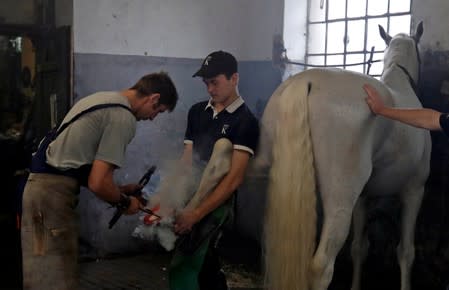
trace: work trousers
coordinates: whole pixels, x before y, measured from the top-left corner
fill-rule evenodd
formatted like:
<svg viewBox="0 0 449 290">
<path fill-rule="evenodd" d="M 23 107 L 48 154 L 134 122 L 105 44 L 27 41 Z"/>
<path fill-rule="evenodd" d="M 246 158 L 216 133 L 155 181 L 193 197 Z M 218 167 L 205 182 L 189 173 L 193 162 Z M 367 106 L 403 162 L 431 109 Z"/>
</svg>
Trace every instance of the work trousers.
<svg viewBox="0 0 449 290">
<path fill-rule="evenodd" d="M 225 276 L 221 268 L 220 260 L 216 249 L 224 225 L 231 217 L 234 201 L 231 197 L 227 202 L 219 207 L 209 214 L 215 219 L 217 226 L 205 231 L 206 234 L 204 239 L 200 238 L 201 244 L 191 252 L 184 252 L 182 244 L 178 244 L 175 250 L 169 269 L 169 282 L 170 290 L 224 290 L 228 289 Z M 199 223 L 194 226 L 194 230 L 186 235 L 191 235 L 195 231 L 200 229 L 197 227 L 208 227 L 208 224 L 203 224 Z"/>
<path fill-rule="evenodd" d="M 24 188 L 21 231 L 23 274 L 23 290 L 73 290 L 78 289 L 79 278 L 78 263 L 78 216 L 75 210 L 77 194 L 79 193 L 79 184 L 74 178 L 58 175 L 38 173 L 31 173 Z"/>
</svg>

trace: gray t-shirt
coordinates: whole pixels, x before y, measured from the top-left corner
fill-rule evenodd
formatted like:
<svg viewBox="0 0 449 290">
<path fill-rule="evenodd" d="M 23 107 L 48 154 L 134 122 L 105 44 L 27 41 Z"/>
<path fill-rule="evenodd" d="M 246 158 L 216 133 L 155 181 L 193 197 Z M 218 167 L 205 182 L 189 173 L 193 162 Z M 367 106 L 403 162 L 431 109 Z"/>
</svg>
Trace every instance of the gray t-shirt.
<svg viewBox="0 0 449 290">
<path fill-rule="evenodd" d="M 118 107 L 106 108 L 93 111 L 84 115 L 67 127 L 49 146 L 46 153 L 47 163 L 52 166 L 62 170 L 79 167 L 86 164 L 92 164 L 94 160 L 101 160 L 115 165 L 121 167 L 124 161 L 126 147 L 135 135 L 137 121 L 134 115 L 124 108 Z M 128 99 L 117 92 L 98 92 L 82 99 L 74 105 L 63 120 L 64 123 L 72 119 L 75 115 L 84 110 L 97 104 L 112 103 L 118 103 L 130 107 Z"/>
</svg>

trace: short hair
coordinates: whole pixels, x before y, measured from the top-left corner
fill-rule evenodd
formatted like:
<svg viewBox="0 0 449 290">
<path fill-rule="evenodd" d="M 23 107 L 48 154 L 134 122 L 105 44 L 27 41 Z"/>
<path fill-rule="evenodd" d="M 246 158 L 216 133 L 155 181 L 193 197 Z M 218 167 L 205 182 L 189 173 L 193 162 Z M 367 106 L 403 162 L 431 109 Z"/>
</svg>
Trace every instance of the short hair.
<svg viewBox="0 0 449 290">
<path fill-rule="evenodd" d="M 167 106 L 167 107 L 170 112 L 174 110 L 178 99 L 178 94 L 175 86 L 172 80 L 166 72 L 162 71 L 161 72 L 148 74 L 144 76 L 134 85 L 130 89 L 137 91 L 137 96 L 141 97 L 157 93 L 161 95 L 160 96 L 158 104 Z"/>
</svg>

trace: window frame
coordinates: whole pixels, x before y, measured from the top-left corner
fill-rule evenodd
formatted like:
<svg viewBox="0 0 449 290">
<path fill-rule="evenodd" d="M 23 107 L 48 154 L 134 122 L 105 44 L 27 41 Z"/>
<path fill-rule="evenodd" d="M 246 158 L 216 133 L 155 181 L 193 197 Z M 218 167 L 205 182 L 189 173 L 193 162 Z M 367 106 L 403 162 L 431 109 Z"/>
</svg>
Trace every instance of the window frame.
<svg viewBox="0 0 449 290">
<path fill-rule="evenodd" d="M 324 62 L 321 66 L 339 67 L 350 70 L 354 63 L 355 62 L 347 62 L 348 55 L 363 55 L 362 65 L 364 74 L 368 74 L 371 64 L 368 64 L 371 54 L 376 55 L 383 54 L 384 48 L 380 49 L 376 47 L 367 47 L 368 33 L 368 21 L 374 19 L 379 19 L 386 18 L 387 24 L 385 29 L 389 34 L 390 30 L 390 22 L 392 17 L 403 16 L 410 16 L 410 25 L 408 33 L 410 33 L 412 25 L 411 9 L 414 0 L 410 0 L 410 6 L 408 7 L 408 11 L 400 12 L 390 12 L 392 1 L 402 1 L 400 0 L 387 0 L 387 12 L 382 14 L 374 15 L 369 15 L 368 13 L 369 5 L 368 7 L 369 1 L 377 1 L 375 0 L 358 0 L 361 1 L 365 1 L 365 15 L 361 16 L 351 17 L 348 16 L 348 0 L 344 0 L 345 4 L 345 17 L 329 19 L 329 2 L 334 0 L 308 0 L 307 9 L 306 32 L 305 65 L 304 69 L 321 65 L 309 61 L 312 57 L 324 57 Z M 344 23 L 344 39 L 348 38 L 348 22 L 360 20 L 365 22 L 363 41 L 363 50 L 347 51 L 348 42 L 343 40 L 343 52 L 328 52 L 329 36 L 329 24 L 340 22 Z M 323 52 L 317 53 L 309 53 L 310 35 L 310 27 L 315 24 L 324 24 L 324 48 Z M 310 20 L 311 17 L 312 1 L 320 1 L 325 6 L 319 9 L 324 9 L 324 20 Z M 343 56 L 343 63 L 338 65 L 332 64 L 328 65 L 328 58 L 335 56 Z M 370 74 L 375 77 L 379 77 L 379 74 Z M 372 61 L 380 61 L 374 57 L 373 57 Z M 309 67 L 307 64 L 310 63 Z"/>
</svg>

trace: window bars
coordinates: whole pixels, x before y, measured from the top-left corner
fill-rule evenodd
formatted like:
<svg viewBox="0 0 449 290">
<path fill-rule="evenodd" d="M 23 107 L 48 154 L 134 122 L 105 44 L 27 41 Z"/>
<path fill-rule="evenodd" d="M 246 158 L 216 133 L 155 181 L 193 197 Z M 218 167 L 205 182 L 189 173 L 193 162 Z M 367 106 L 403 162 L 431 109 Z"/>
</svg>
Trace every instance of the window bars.
<svg viewBox="0 0 449 290">
<path fill-rule="evenodd" d="M 310 67 L 339 67 L 379 77 L 382 72 L 383 51 L 385 44 L 379 35 L 378 25 L 384 26 L 389 34 L 394 35 L 401 32 L 410 33 L 411 25 L 411 0 L 309 0 L 308 5 L 306 48 L 305 63 L 285 61 L 289 63 L 304 65 L 306 69 Z"/>
</svg>

